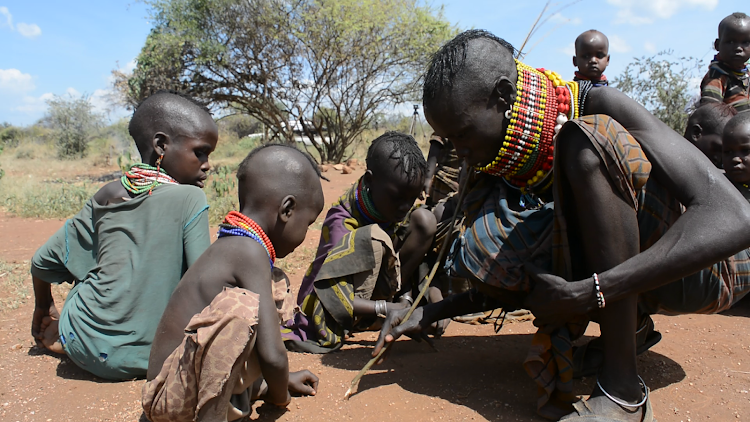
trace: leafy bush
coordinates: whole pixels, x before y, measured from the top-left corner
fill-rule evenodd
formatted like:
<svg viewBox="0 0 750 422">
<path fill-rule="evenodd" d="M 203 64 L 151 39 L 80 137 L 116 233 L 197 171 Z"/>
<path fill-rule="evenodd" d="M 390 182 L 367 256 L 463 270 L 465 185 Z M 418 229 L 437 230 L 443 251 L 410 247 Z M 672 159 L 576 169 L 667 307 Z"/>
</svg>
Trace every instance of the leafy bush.
<svg viewBox="0 0 750 422">
<path fill-rule="evenodd" d="M 229 211 L 238 210 L 237 188 L 235 175 L 232 169 L 228 166 L 219 165 L 215 167 L 211 173 L 211 182 L 206 192 L 209 205 L 209 221 L 212 225 L 220 223 Z"/>
<path fill-rule="evenodd" d="M 65 98 L 56 96 L 47 101 L 48 107 L 47 113 L 44 118 L 54 130 L 59 158 L 77 158 L 86 156 L 88 144 L 103 125 L 103 116 L 93 112 L 93 107 L 87 96 L 76 98 L 71 97 Z"/>
</svg>

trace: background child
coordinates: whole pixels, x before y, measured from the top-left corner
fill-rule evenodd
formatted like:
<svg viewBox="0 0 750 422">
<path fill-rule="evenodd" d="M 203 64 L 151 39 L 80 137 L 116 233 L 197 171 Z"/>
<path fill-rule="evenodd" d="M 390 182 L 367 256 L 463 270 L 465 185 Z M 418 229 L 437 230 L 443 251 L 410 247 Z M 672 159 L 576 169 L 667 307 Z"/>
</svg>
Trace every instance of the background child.
<svg viewBox="0 0 750 422">
<path fill-rule="evenodd" d="M 304 240 L 307 230 L 323 209 L 324 201 L 318 168 L 309 157 L 292 147 L 281 145 L 266 145 L 251 152 L 238 168 L 240 212 L 230 212 L 220 227 L 219 237 L 185 274 L 172 296 L 160 322 L 149 363 L 148 383 L 143 386 L 143 408 L 150 421 L 199 421 L 238 420 L 251 412 L 251 399 L 259 397 L 277 406 L 286 406 L 290 400 L 289 391 L 314 395 L 318 380 L 309 370 L 289 374 L 287 356 L 279 330 L 280 319 L 291 319 L 291 307 L 282 307 L 282 312 L 277 314 L 277 303 L 286 301 L 288 285 L 282 271 L 273 268 L 275 259 L 289 254 Z M 283 274 L 274 276 L 278 283 L 271 282 L 274 269 Z"/>
<path fill-rule="evenodd" d="M 315 258 L 302 282 L 297 301 L 302 311 L 281 330 L 288 350 L 316 353 L 327 353 L 342 346 L 345 333 L 368 329 L 391 310 L 409 306 L 412 301 L 410 278 L 420 264 L 432 241 L 436 224 L 434 215 L 425 208 L 410 211 L 423 190 L 427 164 L 418 145 L 411 136 L 395 132 L 387 132 L 373 141 L 367 152 L 367 171 L 347 193 L 329 210 L 323 225 L 321 238 Z M 400 300 L 396 299 L 397 293 L 402 293 Z"/>
<path fill-rule="evenodd" d="M 581 34 L 576 38 L 575 45 L 575 55 L 573 58 L 573 65 L 579 69 L 575 74 L 574 80 L 591 80 L 594 86 L 607 86 L 608 82 L 604 72 L 609 63 L 610 57 L 608 50 L 609 46 L 608 38 L 602 33 L 596 30 L 590 30 Z"/>
<path fill-rule="evenodd" d="M 218 138 L 217 127 L 207 109 L 186 97 L 163 91 L 152 95 L 137 107 L 129 126 L 144 163 L 137 164 L 119 180 L 106 185 L 89 200 L 83 210 L 68 222 L 35 253 L 31 265 L 36 303 L 32 323 L 32 333 L 40 347 L 68 355 L 78 366 L 102 378 L 123 380 L 145 376 L 151 344 L 158 320 L 183 273 L 210 245 L 206 195 L 200 190 L 209 170 L 208 156 L 215 148 Z M 61 316 L 57 313 L 49 283 L 77 282 L 66 298 Z"/>
<path fill-rule="evenodd" d="M 684 137 L 704 153 L 717 168 L 722 168 L 722 135 L 726 124 L 731 118 L 737 114 L 736 109 L 724 103 L 714 102 L 702 105 L 689 116 Z"/>
<path fill-rule="evenodd" d="M 722 159 L 727 178 L 734 184 L 746 199 L 750 200 L 750 114 L 741 113 L 729 121 L 726 125 L 724 132 L 722 148 Z"/>
<path fill-rule="evenodd" d="M 427 195 L 426 204 L 429 207 L 434 207 L 439 201 L 448 197 L 458 191 L 461 162 L 457 155 L 454 147 L 450 140 L 442 138 L 433 134 L 430 139 L 430 147 L 427 159 L 427 171 L 424 191 Z"/>
<path fill-rule="evenodd" d="M 709 70 L 701 82 L 701 104 L 712 102 L 723 102 L 732 106 L 739 111 L 750 110 L 750 101 L 748 85 L 748 71 L 746 63 L 750 57 L 750 19 L 746 14 L 737 12 L 726 17 L 719 23 L 718 36 L 713 45 L 718 52 L 709 66 Z"/>
</svg>

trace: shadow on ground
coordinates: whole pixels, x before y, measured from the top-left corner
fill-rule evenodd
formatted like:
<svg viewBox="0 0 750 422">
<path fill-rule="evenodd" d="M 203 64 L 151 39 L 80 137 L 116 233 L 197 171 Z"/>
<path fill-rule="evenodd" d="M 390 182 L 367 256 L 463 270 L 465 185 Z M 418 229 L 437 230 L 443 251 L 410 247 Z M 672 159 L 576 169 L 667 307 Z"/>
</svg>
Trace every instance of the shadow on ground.
<svg viewBox="0 0 750 422">
<path fill-rule="evenodd" d="M 413 393 L 439 398 L 473 409 L 488 420 L 545 420 L 536 415 L 536 386 L 526 373 L 522 365 L 532 338 L 531 334 L 502 334 L 494 336 L 456 336 L 446 337 L 436 342 L 437 352 L 432 351 L 427 345 L 409 341 L 400 341 L 395 345 L 387 361 L 374 369 L 362 378 L 358 391 L 350 400 L 368 400 L 368 392 L 384 385 L 395 384 Z M 649 351 L 638 357 L 640 373 L 652 391 L 660 389 L 684 379 L 686 374 L 679 364 L 664 355 Z M 369 359 L 374 342 L 360 341 L 355 338 L 340 351 L 322 356 L 322 363 L 329 366 L 358 372 Z M 593 388 L 596 379 L 592 377 L 574 381 L 574 394 L 587 396 Z"/>
</svg>

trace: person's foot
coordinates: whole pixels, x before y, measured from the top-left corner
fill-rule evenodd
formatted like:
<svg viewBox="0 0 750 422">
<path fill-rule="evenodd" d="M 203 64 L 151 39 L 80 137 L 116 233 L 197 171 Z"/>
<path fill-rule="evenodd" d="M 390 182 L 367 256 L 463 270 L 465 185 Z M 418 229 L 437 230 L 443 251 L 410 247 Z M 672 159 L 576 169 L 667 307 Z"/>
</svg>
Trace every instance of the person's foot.
<svg viewBox="0 0 750 422">
<path fill-rule="evenodd" d="M 639 400 L 640 404 L 636 402 L 631 402 L 613 396 L 604 392 L 597 381 L 597 385 L 591 395 L 587 400 L 574 403 L 575 412 L 568 415 L 560 419 L 561 421 L 568 420 L 573 421 L 584 420 L 600 420 L 595 418 L 599 418 L 616 421 L 629 422 L 653 422 L 653 413 L 648 395 L 648 391 L 647 387 L 643 386 L 645 396 L 643 400 Z M 622 405 L 626 403 L 629 403 L 635 406 Z M 619 400 L 621 403 L 614 402 Z"/>
<path fill-rule="evenodd" d="M 46 317 L 42 319 L 41 327 L 42 337 L 42 343 L 46 349 L 54 353 L 65 354 L 65 352 L 59 338 L 59 330 L 58 332 L 59 321 L 50 317 Z"/>
</svg>

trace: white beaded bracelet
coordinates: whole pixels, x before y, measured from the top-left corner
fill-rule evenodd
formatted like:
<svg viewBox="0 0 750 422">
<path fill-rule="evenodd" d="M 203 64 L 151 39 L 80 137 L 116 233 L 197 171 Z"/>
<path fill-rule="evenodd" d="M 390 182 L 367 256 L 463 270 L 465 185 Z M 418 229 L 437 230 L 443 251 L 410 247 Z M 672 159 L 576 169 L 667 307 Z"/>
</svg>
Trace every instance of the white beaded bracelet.
<svg viewBox="0 0 750 422">
<path fill-rule="evenodd" d="M 606 304 L 606 302 L 603 294 L 600 287 L 599 277 L 597 273 L 594 273 L 593 275 L 595 290 L 596 288 L 597 303 L 599 308 L 601 309 L 605 308 Z"/>
</svg>

